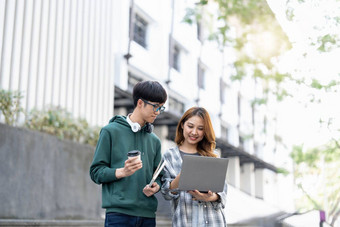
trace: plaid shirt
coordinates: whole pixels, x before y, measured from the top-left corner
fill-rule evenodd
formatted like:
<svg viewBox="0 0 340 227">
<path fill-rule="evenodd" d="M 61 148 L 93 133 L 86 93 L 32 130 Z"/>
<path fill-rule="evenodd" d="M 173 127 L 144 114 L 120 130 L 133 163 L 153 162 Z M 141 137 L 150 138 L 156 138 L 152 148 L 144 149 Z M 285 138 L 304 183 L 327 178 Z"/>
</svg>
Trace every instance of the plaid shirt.
<svg viewBox="0 0 340 227">
<path fill-rule="evenodd" d="M 180 172 L 182 164 L 182 159 L 178 147 L 176 146 L 167 150 L 164 154 L 164 158 L 167 162 L 164 169 L 164 174 L 162 178 L 162 184 L 161 191 L 165 199 L 170 201 L 172 209 L 173 218 L 172 219 L 172 226 L 177 227 L 192 227 L 192 211 L 193 203 L 192 196 L 185 191 L 173 190 L 170 189 L 170 184 Z M 224 188 L 224 192 L 218 193 L 221 199 L 221 202 L 206 202 L 200 201 L 198 206 L 203 206 L 203 208 L 205 227 L 220 227 L 227 226 L 224 211 L 225 204 L 226 200 L 227 184 L 225 184 Z"/>
</svg>

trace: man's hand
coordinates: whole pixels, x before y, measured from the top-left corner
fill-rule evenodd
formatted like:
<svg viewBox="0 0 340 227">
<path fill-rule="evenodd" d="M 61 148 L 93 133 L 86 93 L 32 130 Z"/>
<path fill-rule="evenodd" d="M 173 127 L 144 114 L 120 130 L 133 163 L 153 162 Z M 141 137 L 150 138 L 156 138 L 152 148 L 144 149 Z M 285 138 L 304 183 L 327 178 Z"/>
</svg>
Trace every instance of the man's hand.
<svg viewBox="0 0 340 227">
<path fill-rule="evenodd" d="M 217 201 L 219 199 L 219 195 L 216 193 L 214 193 L 209 190 L 208 193 L 202 193 L 197 190 L 191 190 L 193 191 L 188 191 L 190 195 L 191 194 L 193 196 L 193 200 L 197 200 L 201 201 L 210 202 Z"/>
<path fill-rule="evenodd" d="M 145 186 L 143 190 L 143 193 L 148 197 L 149 197 L 158 192 L 160 188 L 160 186 L 155 182 L 154 182 L 151 187 L 148 185 Z"/>
<path fill-rule="evenodd" d="M 116 169 L 116 174 L 115 172 L 117 179 L 119 179 L 125 177 L 130 176 L 136 172 L 138 170 L 142 168 L 142 164 L 141 160 L 138 159 L 138 157 L 134 158 L 131 158 L 126 160 L 123 168 L 120 168 Z"/>
</svg>

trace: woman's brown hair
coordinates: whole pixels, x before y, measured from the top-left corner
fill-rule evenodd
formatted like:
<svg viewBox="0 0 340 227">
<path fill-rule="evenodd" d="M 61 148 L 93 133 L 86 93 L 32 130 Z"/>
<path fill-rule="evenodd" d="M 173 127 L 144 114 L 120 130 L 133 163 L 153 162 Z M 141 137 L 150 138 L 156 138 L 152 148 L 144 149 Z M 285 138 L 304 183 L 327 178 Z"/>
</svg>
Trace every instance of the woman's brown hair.
<svg viewBox="0 0 340 227">
<path fill-rule="evenodd" d="M 175 141 L 178 146 L 182 144 L 183 143 L 185 139 L 183 133 L 183 129 L 182 127 L 186 121 L 190 118 L 194 116 L 198 116 L 203 119 L 204 125 L 204 136 L 202 140 L 197 144 L 197 148 L 198 152 L 201 156 L 205 156 L 216 157 L 216 155 L 214 152 L 215 146 L 216 148 L 215 136 L 210 117 L 208 113 L 204 108 L 200 107 L 193 107 L 189 109 L 183 114 L 183 115 L 177 125 Z"/>
</svg>

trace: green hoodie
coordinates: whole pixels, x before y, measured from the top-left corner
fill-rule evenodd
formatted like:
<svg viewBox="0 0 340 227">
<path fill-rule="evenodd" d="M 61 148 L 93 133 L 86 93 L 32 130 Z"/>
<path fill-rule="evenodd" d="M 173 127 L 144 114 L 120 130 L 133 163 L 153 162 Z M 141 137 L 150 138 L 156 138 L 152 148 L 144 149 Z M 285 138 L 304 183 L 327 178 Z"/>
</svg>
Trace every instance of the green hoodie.
<svg viewBox="0 0 340 227">
<path fill-rule="evenodd" d="M 151 180 L 153 173 L 161 159 L 161 143 L 159 138 L 153 133 L 149 133 L 145 131 L 145 126 L 139 131 L 134 133 L 126 120 L 126 117 L 117 115 L 110 120 L 109 124 L 102 128 L 100 134 L 92 163 L 90 167 L 90 175 L 92 180 L 98 184 L 102 184 L 102 207 L 106 209 L 106 213 L 113 212 L 123 213 L 129 215 L 154 218 L 157 207 L 157 200 L 155 196 L 148 197 L 143 193 L 143 189 Z M 141 158 L 143 165 L 142 169 L 136 171 L 133 175 L 119 179 L 115 178 L 115 169 L 124 167 L 124 163 L 127 158 L 127 153 L 131 150 L 137 150 L 141 151 Z M 155 180 L 161 187 L 160 179 L 161 175 Z"/>
</svg>

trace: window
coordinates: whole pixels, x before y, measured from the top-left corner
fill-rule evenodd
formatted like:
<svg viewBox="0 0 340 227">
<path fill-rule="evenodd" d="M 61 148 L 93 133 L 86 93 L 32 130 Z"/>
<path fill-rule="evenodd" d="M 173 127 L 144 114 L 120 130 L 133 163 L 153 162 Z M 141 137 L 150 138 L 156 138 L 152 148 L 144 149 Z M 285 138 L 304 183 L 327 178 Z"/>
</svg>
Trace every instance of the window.
<svg viewBox="0 0 340 227">
<path fill-rule="evenodd" d="M 268 121 L 266 116 L 264 116 L 263 123 L 263 133 L 266 134 L 267 132 Z"/>
<path fill-rule="evenodd" d="M 199 62 L 197 68 L 198 83 L 198 87 L 202 89 L 205 89 L 205 70 L 201 64 Z"/>
<path fill-rule="evenodd" d="M 220 78 L 220 100 L 221 104 L 225 104 L 226 102 L 226 89 L 227 85 L 226 84 L 223 80 L 224 79 Z"/>
<path fill-rule="evenodd" d="M 184 104 L 178 100 L 172 97 L 169 97 L 169 111 L 170 109 L 173 110 L 181 115 L 182 114 L 184 113 Z"/>
<path fill-rule="evenodd" d="M 148 24 L 144 19 L 137 14 L 135 14 L 134 23 L 134 27 L 133 40 L 145 48 L 147 48 L 147 44 L 146 39 Z"/>
<path fill-rule="evenodd" d="M 260 145 L 258 143 L 254 143 L 254 152 L 255 156 L 260 157 L 261 159 L 260 153 L 261 149 L 260 151 Z"/>
<path fill-rule="evenodd" d="M 223 125 L 221 125 L 221 138 L 227 141 L 228 143 L 229 141 L 228 142 L 229 135 L 229 131 L 228 127 L 227 127 Z"/>
<path fill-rule="evenodd" d="M 253 105 L 251 106 L 252 116 L 252 124 L 255 125 L 255 105 Z"/>
<path fill-rule="evenodd" d="M 180 49 L 177 45 L 173 45 L 173 48 L 171 54 L 172 56 L 171 57 L 170 66 L 179 72 L 180 72 Z"/>
<path fill-rule="evenodd" d="M 130 72 L 128 72 L 128 90 L 131 91 L 132 91 L 134 86 L 139 82 L 143 80 L 141 79 L 136 75 Z"/>
<path fill-rule="evenodd" d="M 197 39 L 201 41 L 202 43 L 203 41 L 203 37 L 202 32 L 203 34 L 202 29 L 202 24 L 199 20 L 197 23 Z"/>
<path fill-rule="evenodd" d="M 239 146 L 240 148 L 244 148 L 245 142 L 243 137 L 239 135 Z"/>
<path fill-rule="evenodd" d="M 241 96 L 242 95 L 238 94 L 237 101 L 237 105 L 238 105 L 237 109 L 238 111 L 238 115 L 240 118 L 241 114 Z"/>
</svg>

